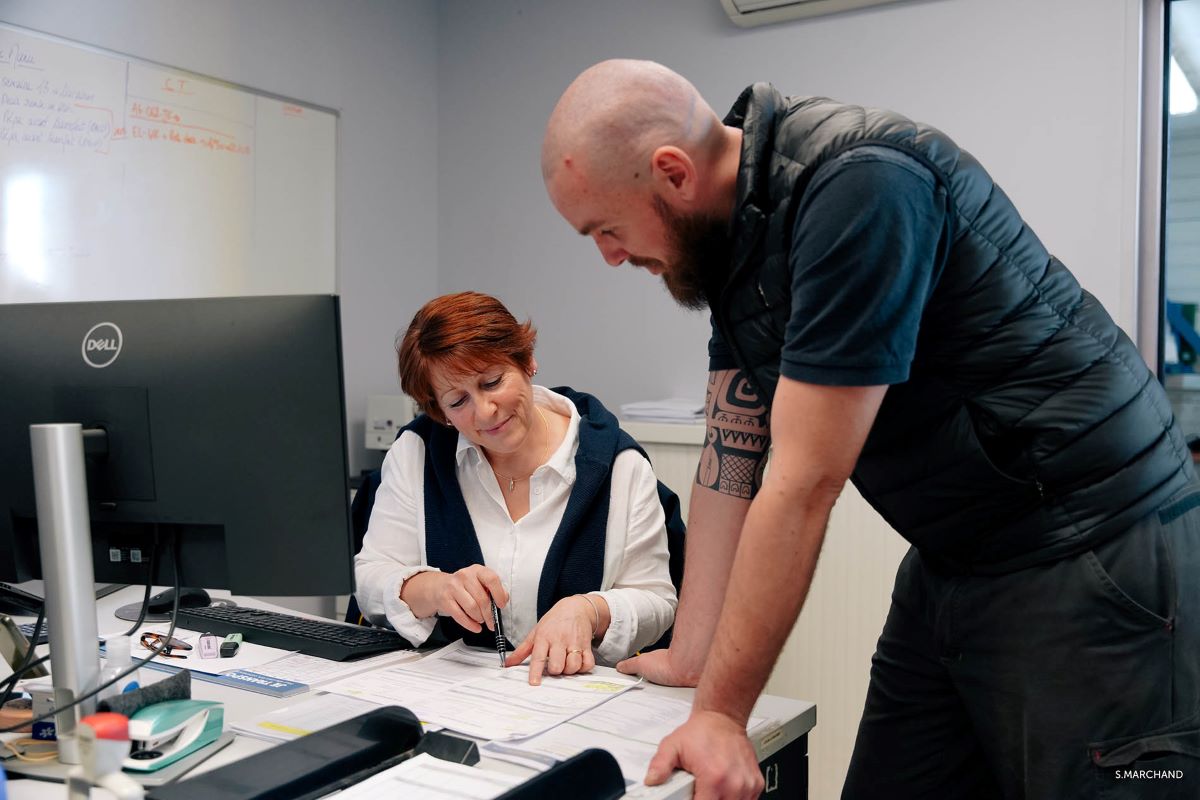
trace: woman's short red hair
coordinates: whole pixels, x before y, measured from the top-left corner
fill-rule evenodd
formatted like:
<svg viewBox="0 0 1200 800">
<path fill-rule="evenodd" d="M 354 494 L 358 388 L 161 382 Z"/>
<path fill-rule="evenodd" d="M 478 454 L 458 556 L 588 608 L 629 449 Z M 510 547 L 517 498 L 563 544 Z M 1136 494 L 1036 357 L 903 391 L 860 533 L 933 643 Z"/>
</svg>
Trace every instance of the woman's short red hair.
<svg viewBox="0 0 1200 800">
<path fill-rule="evenodd" d="M 499 363 L 510 363 L 531 374 L 536 331 L 530 320 L 520 324 L 509 310 L 495 297 L 477 292 L 462 292 L 438 297 L 425 304 L 416 314 L 405 332 L 397 340 L 398 369 L 402 390 L 416 401 L 423 412 L 440 423 L 447 422 L 437 402 L 431 379 L 433 367 L 443 368 L 451 374 L 464 375 L 483 371 Z"/>
</svg>

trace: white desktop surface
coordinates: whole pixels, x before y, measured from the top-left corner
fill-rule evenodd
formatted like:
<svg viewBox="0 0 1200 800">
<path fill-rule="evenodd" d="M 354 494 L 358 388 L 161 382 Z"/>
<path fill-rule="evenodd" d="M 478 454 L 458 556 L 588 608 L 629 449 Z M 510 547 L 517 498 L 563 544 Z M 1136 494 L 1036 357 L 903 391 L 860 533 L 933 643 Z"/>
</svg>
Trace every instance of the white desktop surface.
<svg viewBox="0 0 1200 800">
<path fill-rule="evenodd" d="M 809 702 L 786 698 L 763 695 L 755 706 L 754 715 L 778 720 L 779 726 L 756 736 L 753 743 L 761 761 L 813 729 L 816 718 L 815 706 Z M 222 701 L 225 705 L 226 730 L 232 722 L 249 719 L 304 699 L 304 694 L 280 698 L 197 680 L 192 681 L 193 696 L 199 699 Z M 141 600 L 145 588 L 131 586 L 97 601 L 98 629 L 101 634 L 126 631 L 131 623 L 116 618 L 114 612 L 118 607 Z M 232 743 L 192 770 L 183 779 L 238 760 L 276 745 L 264 740 L 238 735 Z M 23 778 L 10 774 L 7 787 L 9 800 L 31 800 L 66 797 L 64 784 Z M 678 771 L 667 783 L 638 796 L 660 800 L 676 800 L 692 797 L 692 775 Z M 695 690 L 647 684 L 645 690 L 666 696 L 690 698 Z M 485 757 L 480 764 L 496 769 L 533 776 L 533 771 L 505 762 Z M 266 608 L 303 616 L 312 616 L 274 606 L 257 598 L 234 597 L 239 605 Z M 108 791 L 96 788 L 92 792 L 92 798 L 112 798 Z M 596 674 L 616 671 L 606 667 L 595 667 Z M 229 597 L 229 592 L 212 591 L 213 597 Z"/>
</svg>

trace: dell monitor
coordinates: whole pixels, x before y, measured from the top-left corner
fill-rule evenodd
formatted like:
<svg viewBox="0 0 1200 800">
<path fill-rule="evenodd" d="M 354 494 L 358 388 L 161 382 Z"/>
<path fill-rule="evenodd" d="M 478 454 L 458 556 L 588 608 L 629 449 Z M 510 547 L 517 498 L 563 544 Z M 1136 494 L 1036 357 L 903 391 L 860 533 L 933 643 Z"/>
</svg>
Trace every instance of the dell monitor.
<svg viewBox="0 0 1200 800">
<path fill-rule="evenodd" d="M 345 412 L 337 297 L 285 296 L 3 305 L 0 314 L 0 581 L 21 581 L 41 577 L 30 427 L 50 423 L 80 423 L 85 430 L 87 503 L 96 580 L 116 583 L 171 582 L 171 556 L 163 552 L 153 577 L 146 573 L 153 542 L 178 541 L 180 584 L 258 595 L 326 595 L 351 593 L 353 586 Z"/>
<path fill-rule="evenodd" d="M 79 718 L 94 708 L 98 667 L 93 581 L 173 583 L 264 595 L 344 594 L 353 591 L 345 416 L 337 297 L 327 295 L 12 305 L 0 306 L 0 580 L 20 581 L 44 576 L 60 761 L 77 764 L 82 757 L 75 731 Z"/>
</svg>

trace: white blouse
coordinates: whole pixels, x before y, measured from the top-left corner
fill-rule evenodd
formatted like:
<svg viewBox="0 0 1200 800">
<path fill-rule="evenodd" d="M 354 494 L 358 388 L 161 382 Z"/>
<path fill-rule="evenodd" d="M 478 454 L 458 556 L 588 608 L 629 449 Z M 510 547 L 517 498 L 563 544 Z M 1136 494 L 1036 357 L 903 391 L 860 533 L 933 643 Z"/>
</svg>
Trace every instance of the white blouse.
<svg viewBox="0 0 1200 800">
<path fill-rule="evenodd" d="M 537 624 L 537 596 L 544 560 L 563 516 L 575 477 L 574 457 L 578 448 L 579 413 L 570 400 L 539 386 L 533 386 L 534 403 L 571 417 L 565 438 L 553 454 L 529 479 L 529 512 L 516 523 L 510 517 L 495 476 L 480 448 L 460 434 L 456 454 L 456 474 L 487 566 L 496 572 L 510 595 L 510 604 L 502 611 L 505 634 L 516 647 Z M 656 478 L 647 460 L 634 449 L 617 455 L 612 470 L 601 592 L 611 611 L 611 622 L 602 640 L 592 648 L 599 664 L 611 665 L 658 640 L 673 621 L 677 598 L 669 575 L 665 517 L 658 497 Z M 417 619 L 399 594 L 404 581 L 418 572 L 437 570 L 427 565 L 424 499 L 424 441 L 414 433 L 406 432 L 389 448 L 362 549 L 356 557 L 356 597 L 366 618 L 375 624 L 387 623 L 416 645 L 424 642 L 432 633 L 437 617 Z"/>
</svg>

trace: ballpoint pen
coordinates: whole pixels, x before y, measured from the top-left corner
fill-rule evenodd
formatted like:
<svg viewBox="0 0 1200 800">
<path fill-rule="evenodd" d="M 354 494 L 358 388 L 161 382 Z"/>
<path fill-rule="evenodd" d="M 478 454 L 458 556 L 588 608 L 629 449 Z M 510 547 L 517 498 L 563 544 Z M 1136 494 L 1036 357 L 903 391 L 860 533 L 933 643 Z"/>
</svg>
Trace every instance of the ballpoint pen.
<svg viewBox="0 0 1200 800">
<path fill-rule="evenodd" d="M 491 601 L 491 609 L 493 617 L 496 646 L 500 661 L 500 666 L 503 670 L 506 660 L 506 644 L 501 621 L 500 613 L 493 598 Z"/>
</svg>

